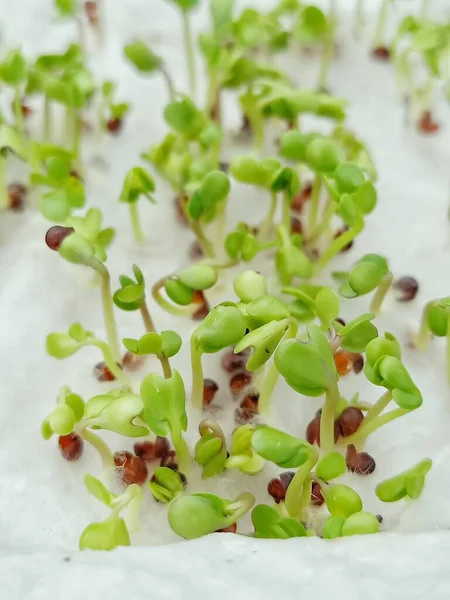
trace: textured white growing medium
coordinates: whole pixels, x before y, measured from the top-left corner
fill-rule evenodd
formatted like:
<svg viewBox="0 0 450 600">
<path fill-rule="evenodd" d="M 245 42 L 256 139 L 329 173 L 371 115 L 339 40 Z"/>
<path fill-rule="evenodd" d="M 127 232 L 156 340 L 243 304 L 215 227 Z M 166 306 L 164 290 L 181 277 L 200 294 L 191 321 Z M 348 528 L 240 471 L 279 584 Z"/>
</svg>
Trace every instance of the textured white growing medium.
<svg viewBox="0 0 450 600">
<path fill-rule="evenodd" d="M 79 534 L 88 522 L 104 518 L 105 510 L 82 487 L 84 472 L 99 474 L 97 457 L 89 448 L 78 464 L 64 464 L 53 442 L 42 442 L 38 424 L 51 409 L 59 386 L 68 385 L 87 398 L 108 388 L 91 377 L 92 366 L 100 358 L 93 348 L 59 363 L 44 354 L 45 335 L 50 331 L 63 331 L 75 320 L 103 336 L 99 293 L 89 272 L 61 261 L 42 242 L 48 225 L 32 206 L 25 215 L 1 215 L 0 361 L 2 372 L 0 384 L 0 470 L 3 476 L 0 491 L 0 598 L 94 598 L 107 587 L 109 597 L 225 598 L 233 588 L 236 598 L 302 597 L 307 594 L 321 597 L 339 588 L 350 599 L 363 597 L 414 598 L 447 598 L 449 594 L 447 558 L 450 547 L 449 459 L 450 395 L 445 379 L 443 344 L 437 340 L 423 356 L 405 348 L 404 359 L 424 397 L 423 408 L 375 433 L 366 448 L 377 460 L 377 471 L 369 478 L 345 477 L 363 495 L 365 508 L 385 516 L 384 528 L 409 534 L 387 534 L 327 543 L 318 540 L 264 541 L 216 535 L 198 541 L 157 548 L 121 549 L 110 554 L 75 553 Z M 376 323 L 380 331 L 392 331 L 405 345 L 427 299 L 449 294 L 450 229 L 447 214 L 450 143 L 447 106 L 437 101 L 436 120 L 448 123 L 437 137 L 423 138 L 405 124 L 402 104 L 397 96 L 391 66 L 370 61 L 367 50 L 377 2 L 371 3 L 364 40 L 355 40 L 352 33 L 352 0 L 339 0 L 343 15 L 338 54 L 330 74 L 330 90 L 349 99 L 349 125 L 369 144 L 379 170 L 379 205 L 351 252 L 337 259 L 335 268 L 345 268 L 367 251 L 386 255 L 395 275 L 415 275 L 422 285 L 415 303 L 400 306 L 390 295 Z M 92 69 L 100 79 L 115 78 L 120 100 L 130 100 L 134 107 L 119 138 L 94 136 L 85 143 L 89 205 L 103 208 L 107 225 L 116 226 L 119 233 L 108 260 L 114 281 L 137 261 L 149 283 L 187 263 L 186 249 L 193 238 L 174 222 L 170 191 L 164 182 L 158 182 L 158 206 L 140 205 L 148 243 L 138 248 L 132 238 L 126 207 L 116 202 L 125 171 L 138 162 L 139 152 L 161 139 L 165 131 L 161 113 L 167 94 L 160 78 L 140 79 L 122 59 L 122 46 L 134 36 L 148 40 L 166 59 L 180 89 L 185 88 L 187 78 L 178 17 L 173 8 L 161 0 L 104 0 L 107 40 L 102 50 L 90 39 Z M 20 44 L 29 56 L 62 49 L 76 34 L 73 25 L 56 23 L 50 0 L 17 0 L 0 5 L 0 53 Z M 384 506 L 372 492 L 377 482 L 426 456 L 435 461 L 422 497 L 415 503 Z M 273 423 L 300 437 L 321 401 L 301 398 L 281 382 L 274 397 Z M 273 470 L 255 479 L 231 471 L 226 478 L 202 483 L 194 473 L 189 490 L 208 489 L 230 496 L 249 488 L 261 503 L 269 500 L 264 488 Z M 139 546 L 177 541 L 167 524 L 164 507 L 156 506 L 148 494 L 143 509 L 143 531 L 132 540 Z M 269 201 L 258 192 L 235 185 L 230 206 L 229 226 L 243 218 L 258 222 Z M 300 86 L 314 85 L 318 61 L 294 52 L 280 61 Z M 342 381 L 342 394 L 348 397 L 358 390 L 365 401 L 375 401 L 380 390 L 352 374 Z M 186 342 L 194 326 L 191 322 L 176 321 L 156 307 L 153 314 L 160 329 L 178 328 Z M 231 404 L 216 356 L 206 360 L 205 374 L 221 382 L 220 404 Z M 138 315 L 122 313 L 117 316 L 122 336 L 138 336 L 142 329 Z M 191 388 L 187 344 L 174 362 Z M 225 106 L 227 125 L 236 128 L 239 122 L 235 100 L 227 96 Z M 367 309 L 367 298 L 344 304 L 344 319 Z M 230 293 L 231 275 L 210 299 L 217 303 Z M 204 5 L 193 21 L 198 31 L 207 24 L 207 12 Z M 113 434 L 107 438 L 115 449 L 123 448 L 123 440 Z M 197 437 L 194 421 L 187 436 L 191 444 Z M 417 10 L 417 1 L 400 3 L 404 9 Z M 433 10 L 444 9 L 445 0 L 433 0 Z M 230 156 L 248 149 L 230 144 Z M 230 417 L 225 424 L 228 433 L 232 426 Z M 216 416 L 221 421 L 227 413 L 223 411 Z"/>
</svg>

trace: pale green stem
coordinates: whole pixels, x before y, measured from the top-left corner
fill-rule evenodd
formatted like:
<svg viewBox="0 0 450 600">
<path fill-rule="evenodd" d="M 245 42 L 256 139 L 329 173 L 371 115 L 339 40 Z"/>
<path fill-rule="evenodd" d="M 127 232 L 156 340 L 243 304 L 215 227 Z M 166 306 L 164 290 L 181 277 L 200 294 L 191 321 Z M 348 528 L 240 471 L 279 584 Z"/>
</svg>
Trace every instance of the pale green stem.
<svg viewBox="0 0 450 600">
<path fill-rule="evenodd" d="M 446 345 L 446 357 L 447 375 L 447 379 L 450 386 L 450 313 L 447 317 L 447 324 Z"/>
<path fill-rule="evenodd" d="M 46 95 L 44 102 L 44 139 L 47 143 L 51 143 L 52 139 L 52 114 L 51 105 L 50 101 Z"/>
<path fill-rule="evenodd" d="M 203 230 L 203 228 L 200 222 L 194 219 L 191 223 L 191 227 L 203 249 L 204 255 L 210 258 L 215 258 L 215 254 L 214 247 L 212 243 L 206 236 Z"/>
<path fill-rule="evenodd" d="M 190 28 L 190 20 L 189 15 L 187 11 L 182 10 L 183 33 L 184 39 L 189 78 L 190 94 L 194 99 L 195 95 L 196 84 L 195 79 L 195 67 L 193 47 L 192 40 L 192 36 Z"/>
<path fill-rule="evenodd" d="M 336 17 L 330 14 L 330 24 L 324 44 L 322 52 L 319 74 L 317 87 L 318 91 L 322 91 L 326 89 L 329 71 L 334 55 L 335 36 L 336 26 Z"/>
<path fill-rule="evenodd" d="M 362 442 L 372 433 L 384 425 L 412 411 L 409 410 L 397 408 L 374 419 L 365 426 L 361 426 L 356 433 L 346 438 L 346 444 L 348 445 L 352 444 L 357 445 Z"/>
<path fill-rule="evenodd" d="M 320 444 L 321 448 L 325 454 L 326 454 L 334 450 L 334 424 L 336 411 L 340 398 L 339 390 L 335 381 L 333 379 L 330 383 L 326 393 L 326 397 L 322 411 L 320 421 Z"/>
<path fill-rule="evenodd" d="M 376 291 L 371 302 L 370 307 L 370 311 L 376 315 L 379 313 L 383 301 L 392 284 L 393 276 L 391 272 L 388 272 L 383 278 Z"/>
<path fill-rule="evenodd" d="M 322 180 L 320 176 L 321 175 L 317 175 L 314 181 L 311 192 L 310 204 L 309 221 L 309 230 L 312 231 L 314 230 L 317 224 L 317 220 L 318 216 L 320 201 L 320 195 L 322 184 Z"/>
<path fill-rule="evenodd" d="M 224 433 L 222 429 L 218 423 L 211 419 L 203 419 L 199 424 L 199 432 L 202 437 L 211 433 L 213 433 L 217 438 L 221 439 L 222 443 L 222 448 L 226 448 L 226 439 Z"/>
<path fill-rule="evenodd" d="M 202 359 L 201 361 L 202 354 L 197 345 L 197 341 L 194 335 L 191 338 L 191 356 L 192 378 L 192 387 L 191 402 L 193 406 L 199 410 L 202 410 L 203 404 L 203 389 L 204 387 L 203 378 Z"/>
<path fill-rule="evenodd" d="M 108 345 L 111 350 L 114 361 L 120 364 L 122 362 L 115 318 L 110 283 L 110 275 L 108 270 L 104 264 L 96 260 L 92 260 L 88 265 L 98 272 L 101 278 L 101 294 L 103 313 Z"/>
<path fill-rule="evenodd" d="M 80 151 L 81 140 L 82 130 L 82 125 L 80 115 L 78 111 L 74 109 L 73 114 L 73 142 L 72 149 L 75 161 L 78 166 L 81 162 Z"/>
<path fill-rule="evenodd" d="M 255 115 L 254 118 L 250 119 L 253 131 L 254 141 L 254 146 L 255 150 L 258 155 L 262 155 L 264 150 L 265 143 L 264 134 L 264 121 L 261 115 Z"/>
<path fill-rule="evenodd" d="M 131 382 L 122 369 L 118 366 L 117 362 L 114 358 L 110 348 L 106 343 L 100 340 L 94 339 L 87 339 L 84 345 L 90 345 L 98 347 L 102 352 L 104 359 L 105 364 L 117 380 L 121 382 L 128 387 L 131 387 Z"/>
<path fill-rule="evenodd" d="M 152 287 L 152 296 L 156 303 L 168 312 L 176 316 L 191 317 L 198 309 L 198 305 L 192 305 L 180 307 L 171 303 L 164 298 L 161 293 L 161 290 L 164 286 L 166 280 L 166 276 L 157 281 Z"/>
<path fill-rule="evenodd" d="M 140 512 L 143 496 L 142 488 L 136 484 L 131 484 L 123 495 L 123 499 L 124 503 L 120 502 L 113 508 L 113 514 L 117 507 L 120 507 L 116 515 L 127 506 L 127 510 L 126 521 L 128 530 L 132 533 L 140 530 Z M 124 501 L 126 496 L 126 502 Z"/>
<path fill-rule="evenodd" d="M 372 407 L 368 410 L 366 415 L 361 425 L 361 426 L 366 425 L 381 414 L 389 404 L 392 399 L 392 392 L 388 390 L 382 395 Z"/>
<path fill-rule="evenodd" d="M 136 241 L 140 243 L 144 242 L 146 238 L 141 226 L 140 221 L 137 204 L 137 202 L 129 203 L 129 208 L 132 227 L 133 233 Z"/>
<path fill-rule="evenodd" d="M 235 500 L 235 501 L 225 506 L 226 511 L 230 513 L 224 525 L 227 526 L 231 525 L 239 520 L 242 516 L 246 514 L 254 504 L 255 500 L 254 496 L 249 492 L 242 492 Z"/>
<path fill-rule="evenodd" d="M 17 129 L 20 134 L 23 135 L 25 130 L 24 119 L 21 98 L 21 90 L 19 85 L 15 86 L 14 103 L 14 108 L 16 124 Z"/>
<path fill-rule="evenodd" d="M 217 248 L 222 248 L 224 244 L 226 227 L 226 217 L 227 197 L 217 205 L 216 212 L 216 234 L 217 236 L 216 243 L 213 245 Z M 213 254 L 216 254 L 215 249 Z"/>
<path fill-rule="evenodd" d="M 0 210 L 5 210 L 9 208 L 10 203 L 6 179 L 6 174 L 7 158 L 0 155 Z"/>
<path fill-rule="evenodd" d="M 302 508 L 301 503 L 302 489 L 305 482 L 309 476 L 311 470 L 317 462 L 318 458 L 318 453 L 313 449 L 310 456 L 301 467 L 299 467 L 288 488 L 285 499 L 285 504 L 289 514 L 292 518 L 297 518 L 300 516 Z"/>
<path fill-rule="evenodd" d="M 95 424 L 95 419 L 89 419 L 80 421 L 76 428 L 76 432 L 86 441 L 92 445 L 98 452 L 102 460 L 103 466 L 105 470 L 108 470 L 115 467 L 114 459 L 109 447 L 102 439 L 87 428 L 91 424 Z"/>
<path fill-rule="evenodd" d="M 213 107 L 216 106 L 218 113 L 216 122 L 220 126 L 221 119 L 220 116 L 220 91 L 218 79 L 218 75 L 217 70 L 214 69 L 209 71 L 209 80 L 207 96 L 206 110 L 206 114 L 210 117 Z"/>
<path fill-rule="evenodd" d="M 159 70 L 163 77 L 165 81 L 168 90 L 168 94 L 170 102 L 174 102 L 175 100 L 175 89 L 173 81 L 171 76 L 165 66 L 160 66 Z"/>
<path fill-rule="evenodd" d="M 380 47 L 384 45 L 384 41 L 386 25 L 389 11 L 389 4 L 391 0 L 382 0 L 382 2 L 378 16 L 374 38 L 374 48 Z"/>
<path fill-rule="evenodd" d="M 320 257 L 316 263 L 315 268 L 317 274 L 346 246 L 355 239 L 356 236 L 360 233 L 362 228 L 355 226 L 344 233 L 334 240 L 327 249 Z"/>
<path fill-rule="evenodd" d="M 307 242 L 313 241 L 319 237 L 330 229 L 331 222 L 334 215 L 336 211 L 337 205 L 335 201 L 330 197 L 328 199 L 326 208 L 323 217 L 321 221 L 307 236 Z"/>
<path fill-rule="evenodd" d="M 273 361 L 261 386 L 258 404 L 259 413 L 263 414 L 269 412 L 271 398 L 279 376 L 279 373 Z M 286 332 L 282 339 L 283 340 L 294 338 L 297 334 L 299 325 L 295 319 L 291 318 L 287 320 L 289 324 Z"/>
<path fill-rule="evenodd" d="M 190 460 L 189 449 L 182 435 L 181 431 L 177 431 L 173 430 L 171 433 L 171 438 L 175 449 L 177 461 L 179 468 L 180 473 L 185 475 L 189 475 L 191 468 Z"/>
<path fill-rule="evenodd" d="M 267 238 L 270 231 L 273 226 L 273 221 L 277 206 L 277 196 L 276 192 L 271 191 L 271 197 L 269 209 L 259 230 L 258 239 L 261 241 L 265 241 Z"/>
<path fill-rule="evenodd" d="M 140 308 L 141 315 L 143 319 L 145 327 L 147 332 L 154 332 L 156 331 L 154 323 L 151 316 L 147 305 L 144 301 Z"/>
<path fill-rule="evenodd" d="M 435 301 L 431 301 L 426 304 L 422 313 L 421 322 L 419 330 L 415 338 L 415 344 L 418 350 L 425 350 L 428 346 L 430 342 L 430 332 L 428 324 L 428 316 L 430 308 L 435 305 Z"/>
<path fill-rule="evenodd" d="M 303 518 L 303 513 L 309 506 L 311 502 L 312 484 L 312 479 L 309 475 L 305 481 L 303 485 L 301 494 L 300 499 L 300 518 Z"/>
<path fill-rule="evenodd" d="M 283 196 L 283 200 L 282 209 L 283 207 L 282 216 L 282 223 L 285 228 L 289 233 L 291 230 L 291 202 L 289 198 L 287 193 L 285 192 Z"/>
</svg>

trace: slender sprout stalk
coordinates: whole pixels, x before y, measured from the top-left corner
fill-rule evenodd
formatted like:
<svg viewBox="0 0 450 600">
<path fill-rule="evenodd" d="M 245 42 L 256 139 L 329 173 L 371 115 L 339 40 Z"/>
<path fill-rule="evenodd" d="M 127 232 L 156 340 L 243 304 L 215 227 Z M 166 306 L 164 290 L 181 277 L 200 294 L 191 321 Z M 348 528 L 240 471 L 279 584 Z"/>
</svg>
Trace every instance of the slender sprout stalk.
<svg viewBox="0 0 450 600">
<path fill-rule="evenodd" d="M 260 394 L 258 402 L 258 409 L 261 414 L 267 413 L 269 411 L 271 398 L 278 379 L 279 373 L 273 361 L 268 372 L 259 390 Z M 285 321 L 287 321 L 288 327 L 286 332 L 282 339 L 283 340 L 295 338 L 297 334 L 299 325 L 295 319 L 290 318 Z"/>
<path fill-rule="evenodd" d="M 313 232 L 316 227 L 319 209 L 320 199 L 320 194 L 322 185 L 322 181 L 321 176 L 317 175 L 314 181 L 311 192 L 310 206 L 309 219 L 309 230 Z"/>
<path fill-rule="evenodd" d="M 51 104 L 49 99 L 46 95 L 44 102 L 44 140 L 49 143 L 51 143 L 52 133 L 52 123 Z"/>
<path fill-rule="evenodd" d="M 320 222 L 316 226 L 307 236 L 307 243 L 315 240 L 327 232 L 330 228 L 332 219 L 336 211 L 337 205 L 335 201 L 329 196 L 327 203 L 324 214 Z"/>
<path fill-rule="evenodd" d="M 171 76 L 169 72 L 166 67 L 163 64 L 159 69 L 161 74 L 163 77 L 165 81 L 168 91 L 169 98 L 172 103 L 175 99 L 175 87 Z"/>
<path fill-rule="evenodd" d="M 337 406 L 339 402 L 340 398 L 339 390 L 335 381 L 334 380 L 330 382 L 327 390 L 325 402 L 322 411 L 320 421 L 320 442 L 321 448 L 325 454 L 333 451 L 334 445 L 334 424 Z"/>
<path fill-rule="evenodd" d="M 380 47 L 384 45 L 385 32 L 386 26 L 389 10 L 389 4 L 391 0 L 382 0 L 381 6 L 379 11 L 373 43 L 375 48 Z"/>
<path fill-rule="evenodd" d="M 114 458 L 107 444 L 97 435 L 88 429 L 88 425 L 95 424 L 95 419 L 87 419 L 80 421 L 76 427 L 76 431 L 82 438 L 84 440 L 91 444 L 98 452 L 102 460 L 104 470 L 108 470 L 115 467 Z"/>
<path fill-rule="evenodd" d="M 276 192 L 271 191 L 271 197 L 269 209 L 259 230 L 258 239 L 261 241 L 265 241 L 267 238 L 270 231 L 273 226 L 273 221 L 275 214 L 277 206 L 277 196 Z"/>
<path fill-rule="evenodd" d="M 191 221 L 191 227 L 197 238 L 203 250 L 205 256 L 209 258 L 215 258 L 215 254 L 214 247 L 211 241 L 207 238 L 205 234 L 202 226 L 199 221 Z"/>
<path fill-rule="evenodd" d="M 283 206 L 282 219 L 282 223 L 285 228 L 289 233 L 291 230 L 291 202 L 289 197 L 287 193 L 285 192 L 283 196 L 283 201 L 282 208 Z"/>
<path fill-rule="evenodd" d="M 80 157 L 80 150 L 82 131 L 82 123 L 79 111 L 75 110 L 73 112 L 73 138 L 72 149 L 75 161 L 78 166 L 81 162 Z"/>
<path fill-rule="evenodd" d="M 191 338 L 191 355 L 192 377 L 192 392 L 191 401 L 193 406 L 199 410 L 201 410 L 203 405 L 203 378 L 202 359 L 201 361 L 202 354 L 197 345 L 197 341 L 194 335 Z"/>
<path fill-rule="evenodd" d="M 394 420 L 412 411 L 400 408 L 399 408 L 397 408 L 382 415 L 376 418 L 375 418 L 366 425 L 361 425 L 357 432 L 346 438 L 346 444 L 350 445 L 352 444 L 356 446 L 363 444 L 367 437 L 376 430 Z"/>
<path fill-rule="evenodd" d="M 169 302 L 162 296 L 161 291 L 164 286 L 167 277 L 163 277 L 155 283 L 152 287 L 152 296 L 156 303 L 162 308 L 171 314 L 178 316 L 191 317 L 198 309 L 198 305 L 192 305 L 180 307 Z"/>
<path fill-rule="evenodd" d="M 190 460 L 189 449 L 180 431 L 171 431 L 171 438 L 175 449 L 179 471 L 187 476 L 190 472 L 191 468 Z"/>
<path fill-rule="evenodd" d="M 183 30 L 184 42 L 187 60 L 188 71 L 189 77 L 190 93 L 192 97 L 195 97 L 196 82 L 195 79 L 195 67 L 193 47 L 192 41 L 192 37 L 190 25 L 190 20 L 188 12 L 183 10 L 182 12 Z"/>
<path fill-rule="evenodd" d="M 140 243 L 144 242 L 146 238 L 141 226 L 139 215 L 138 211 L 137 202 L 129 203 L 129 209 L 133 233 L 136 241 Z"/>
<path fill-rule="evenodd" d="M 122 382 L 125 386 L 129 387 L 131 386 L 131 382 L 120 367 L 118 366 L 117 362 L 114 358 L 111 350 L 109 346 L 104 342 L 100 340 L 93 339 L 93 340 L 88 339 L 85 345 L 92 345 L 98 347 L 102 352 L 104 359 L 105 365 L 111 372 L 117 380 Z"/>
<path fill-rule="evenodd" d="M 436 302 L 432 301 L 426 304 L 423 310 L 422 314 L 420 327 L 418 332 L 415 338 L 415 343 L 416 347 L 420 350 L 425 350 L 428 346 L 430 342 L 430 331 L 428 325 L 428 317 L 430 308 L 434 306 Z"/>
<path fill-rule="evenodd" d="M 327 84 L 328 76 L 334 53 L 335 40 L 336 22 L 336 16 L 332 13 L 330 16 L 330 22 L 324 43 L 322 53 L 317 87 L 318 91 L 325 91 Z"/>
<path fill-rule="evenodd" d="M 227 198 L 220 202 L 217 206 L 216 219 L 216 233 L 217 239 L 215 247 L 222 248 L 224 244 L 225 237 L 226 231 L 226 216 Z M 216 253 L 214 248 L 214 254 Z"/>
<path fill-rule="evenodd" d="M 382 303 L 384 299 L 392 284 L 393 276 L 391 272 L 388 272 L 383 278 L 376 291 L 371 302 L 370 307 L 370 311 L 374 313 L 375 315 L 379 313 Z"/>
<path fill-rule="evenodd" d="M 25 130 L 24 119 L 21 98 L 21 90 L 19 85 L 15 86 L 14 103 L 14 109 L 16 124 L 17 129 L 22 136 Z"/>
<path fill-rule="evenodd" d="M 131 494 L 131 498 L 128 503 L 127 513 L 126 517 L 127 525 L 128 530 L 132 533 L 134 532 L 138 532 L 140 528 L 140 511 L 142 503 L 143 495 L 142 489 L 139 485 L 135 484 L 131 484 L 127 489 L 127 493 Z"/>
<path fill-rule="evenodd" d="M 247 513 L 249 509 L 253 506 L 255 500 L 253 495 L 249 492 L 242 492 L 236 499 L 236 501 L 228 505 L 227 505 L 226 509 L 229 514 L 227 526 L 231 525 L 240 519 L 243 515 Z"/>
<path fill-rule="evenodd" d="M 226 439 L 222 429 L 216 422 L 210 419 L 203 419 L 199 424 L 199 432 L 201 436 L 207 435 L 209 433 L 213 433 L 217 437 L 221 439 L 223 446 L 221 447 L 226 448 Z"/>
<path fill-rule="evenodd" d="M 380 415 L 387 406 L 388 406 L 392 399 L 392 392 L 388 390 L 382 395 L 372 407 L 370 407 L 366 414 L 361 426 L 366 425 Z"/>
<path fill-rule="evenodd" d="M 450 383 L 450 313 L 447 317 L 447 324 L 446 345 L 446 358 L 447 374 L 447 378 L 449 385 Z"/>
<path fill-rule="evenodd" d="M 154 324 L 147 306 L 145 302 L 141 306 L 140 310 L 144 323 L 147 332 L 155 332 L 156 330 Z M 172 371 L 169 360 L 164 353 L 160 353 L 156 355 L 161 364 L 163 371 L 164 376 L 167 380 L 172 377 Z"/>
<path fill-rule="evenodd" d="M 286 507 L 290 516 L 294 518 L 300 518 L 302 507 L 298 499 L 302 497 L 302 489 L 311 471 L 318 459 L 318 453 L 313 448 L 311 451 L 311 456 L 306 460 L 304 464 L 299 467 L 290 484 L 287 490 L 285 500 Z"/>
<path fill-rule="evenodd" d="M 309 475 L 305 481 L 302 488 L 299 507 L 300 511 L 300 516 L 303 517 L 303 512 L 308 509 L 311 501 L 312 485 L 312 479 Z"/>
<path fill-rule="evenodd" d="M 362 227 L 358 226 L 354 226 L 335 239 L 327 249 L 320 257 L 316 263 L 316 273 L 318 273 L 346 246 L 355 239 L 355 237 L 362 231 Z"/>
</svg>

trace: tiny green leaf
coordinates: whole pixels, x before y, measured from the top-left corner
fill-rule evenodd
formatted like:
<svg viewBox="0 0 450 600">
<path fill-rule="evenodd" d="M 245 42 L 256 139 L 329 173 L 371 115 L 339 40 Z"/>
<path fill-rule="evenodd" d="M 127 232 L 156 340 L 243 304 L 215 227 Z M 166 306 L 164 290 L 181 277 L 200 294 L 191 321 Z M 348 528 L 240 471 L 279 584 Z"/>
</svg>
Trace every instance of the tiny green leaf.
<svg viewBox="0 0 450 600">
<path fill-rule="evenodd" d="M 316 467 L 316 476 L 325 481 L 329 481 L 337 478 L 343 475 L 346 471 L 346 462 L 344 457 L 337 452 L 331 452 L 320 459 Z"/>
<path fill-rule="evenodd" d="M 119 517 L 111 517 L 103 522 L 93 523 L 87 526 L 80 536 L 79 545 L 80 550 L 90 549 L 91 550 L 111 550 L 119 546 L 130 546 L 130 537 L 127 528 L 123 519 Z"/>
</svg>

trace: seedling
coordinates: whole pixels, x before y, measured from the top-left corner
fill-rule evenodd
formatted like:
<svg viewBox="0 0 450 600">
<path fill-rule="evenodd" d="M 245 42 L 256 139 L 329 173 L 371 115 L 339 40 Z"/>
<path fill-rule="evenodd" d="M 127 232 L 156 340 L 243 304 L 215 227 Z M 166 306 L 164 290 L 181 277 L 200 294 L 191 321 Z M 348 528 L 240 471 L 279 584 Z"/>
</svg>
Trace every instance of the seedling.
<svg viewBox="0 0 450 600">
<path fill-rule="evenodd" d="M 6 179 L 6 173 L 8 158 L 9 154 L 14 154 L 23 160 L 27 160 L 27 149 L 21 135 L 13 128 L 0 121 L 0 210 L 3 210 L 9 207 L 9 198 Z"/>
<path fill-rule="evenodd" d="M 178 496 L 184 493 L 184 488 L 185 486 L 179 473 L 167 467 L 158 467 L 155 472 L 148 485 L 151 493 L 157 502 L 168 503 L 175 499 Z"/>
<path fill-rule="evenodd" d="M 376 293 L 373 297 L 370 307 L 371 312 L 377 314 L 379 311 L 384 298 L 392 285 L 393 277 L 389 269 L 386 259 L 378 255 L 373 254 L 369 254 L 362 257 L 362 259 L 354 266 L 350 272 L 337 272 L 333 273 L 334 279 L 340 283 L 339 293 L 346 298 L 353 298 L 364 295 L 371 292 L 376 289 Z"/>
<path fill-rule="evenodd" d="M 108 80 L 104 82 L 101 89 L 102 93 L 102 98 L 99 111 L 99 117 L 100 127 L 107 130 L 111 133 L 117 133 L 121 130 L 123 123 L 123 119 L 130 110 L 130 105 L 127 103 L 114 103 L 113 101 L 116 85 L 113 81 Z"/>
<path fill-rule="evenodd" d="M 427 303 L 423 310 L 420 328 L 415 338 L 416 347 L 420 350 L 425 350 L 428 346 L 432 336 L 441 337 L 446 337 L 446 353 L 447 377 L 450 384 L 450 298 L 437 299 Z"/>
<path fill-rule="evenodd" d="M 130 485 L 124 493 L 118 496 L 113 494 L 96 478 L 87 474 L 84 479 L 85 486 L 89 493 L 111 509 L 111 515 L 103 522 L 92 523 L 85 528 L 80 537 L 79 544 L 80 550 L 88 549 L 93 550 L 111 550 L 119 546 L 130 546 L 130 533 L 139 529 L 139 516 L 142 500 L 142 489 L 137 484 Z M 128 526 L 123 518 L 118 515 L 126 508 Z"/>
<path fill-rule="evenodd" d="M 425 484 L 425 479 L 432 466 L 432 462 L 430 458 L 426 458 L 421 461 L 412 467 L 395 476 L 385 480 L 377 485 L 375 492 L 378 498 L 384 502 L 396 502 L 404 498 L 409 498 L 412 500 L 416 500 L 422 492 Z"/>
<path fill-rule="evenodd" d="M 175 88 L 169 72 L 165 66 L 162 58 L 155 54 L 145 42 L 137 40 L 126 45 L 124 49 L 124 53 L 126 57 L 135 67 L 139 72 L 146 75 L 158 72 L 162 75 L 167 86 L 169 99 L 174 102 L 175 98 Z"/>
<path fill-rule="evenodd" d="M 203 467 L 202 478 L 207 478 L 219 475 L 224 471 L 227 458 L 227 449 L 225 437 L 223 431 L 217 423 L 209 419 L 205 419 L 199 423 L 199 432 L 201 436 L 195 447 L 195 459 L 197 463 Z"/>
<path fill-rule="evenodd" d="M 152 195 L 155 190 L 155 184 L 153 178 L 141 167 L 134 167 L 126 174 L 122 190 L 120 196 L 119 201 L 129 205 L 132 228 L 136 241 L 141 242 L 145 241 L 145 235 L 142 230 L 137 209 L 137 202 L 141 196 L 145 196 L 150 202 L 155 203 L 155 200 Z"/>
</svg>

